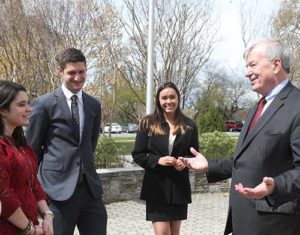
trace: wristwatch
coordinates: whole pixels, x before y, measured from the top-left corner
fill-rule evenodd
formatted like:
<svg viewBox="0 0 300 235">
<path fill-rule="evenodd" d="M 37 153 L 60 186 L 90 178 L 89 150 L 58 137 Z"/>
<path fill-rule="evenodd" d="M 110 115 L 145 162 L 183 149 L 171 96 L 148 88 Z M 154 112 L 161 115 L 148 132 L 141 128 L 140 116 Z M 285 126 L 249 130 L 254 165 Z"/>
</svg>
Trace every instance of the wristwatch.
<svg viewBox="0 0 300 235">
<path fill-rule="evenodd" d="M 54 215 L 52 211 L 48 209 L 46 210 L 42 213 L 43 217 L 45 217 L 47 215 L 51 215 L 53 219 L 54 217 Z"/>
</svg>

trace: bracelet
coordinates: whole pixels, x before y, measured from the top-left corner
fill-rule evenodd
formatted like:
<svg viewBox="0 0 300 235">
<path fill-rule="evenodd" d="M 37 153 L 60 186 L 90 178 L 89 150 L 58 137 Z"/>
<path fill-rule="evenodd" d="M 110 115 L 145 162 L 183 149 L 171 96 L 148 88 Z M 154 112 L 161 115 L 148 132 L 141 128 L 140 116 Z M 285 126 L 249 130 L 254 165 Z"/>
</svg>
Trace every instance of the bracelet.
<svg viewBox="0 0 300 235">
<path fill-rule="evenodd" d="M 33 227 L 33 222 L 30 220 L 28 220 L 28 223 L 26 227 L 24 228 L 26 229 L 21 230 L 22 233 L 26 235 L 27 233 L 28 235 Z"/>
<path fill-rule="evenodd" d="M 47 215 L 51 215 L 53 219 L 54 217 L 54 215 L 52 211 L 48 209 L 46 210 L 42 213 L 43 217 L 45 217 Z"/>
</svg>

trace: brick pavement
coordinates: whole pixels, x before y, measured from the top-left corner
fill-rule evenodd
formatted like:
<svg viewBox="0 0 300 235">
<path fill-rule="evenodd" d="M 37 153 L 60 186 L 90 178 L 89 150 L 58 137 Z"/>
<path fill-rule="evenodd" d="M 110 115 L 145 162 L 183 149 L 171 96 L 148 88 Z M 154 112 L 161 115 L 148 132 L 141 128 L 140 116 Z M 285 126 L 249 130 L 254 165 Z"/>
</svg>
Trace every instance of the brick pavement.
<svg viewBox="0 0 300 235">
<path fill-rule="evenodd" d="M 182 222 L 181 231 L 181 235 L 222 235 L 225 227 L 228 205 L 228 193 L 219 193 L 210 193 L 192 194 L 193 202 L 189 205 L 188 214 L 188 219 Z M 133 200 L 131 201 L 117 202 L 106 205 L 108 216 L 108 231 L 107 235 L 154 235 L 151 222 L 145 221 L 145 206 L 143 201 L 137 200 Z M 78 230 L 73 235 L 79 235 Z"/>
</svg>

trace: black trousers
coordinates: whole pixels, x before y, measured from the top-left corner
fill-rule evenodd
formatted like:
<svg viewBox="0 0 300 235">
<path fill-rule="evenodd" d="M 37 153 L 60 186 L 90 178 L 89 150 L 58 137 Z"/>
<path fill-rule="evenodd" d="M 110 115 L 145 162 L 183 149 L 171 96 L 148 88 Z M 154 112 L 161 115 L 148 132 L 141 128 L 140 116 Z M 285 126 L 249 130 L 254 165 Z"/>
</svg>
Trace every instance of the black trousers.
<svg viewBox="0 0 300 235">
<path fill-rule="evenodd" d="M 53 223 L 54 229 L 54 235 L 74 235 L 75 226 L 77 225 L 80 235 L 106 235 L 107 231 L 107 213 L 102 198 L 95 199 L 91 194 L 86 181 L 84 180 L 79 184 L 78 184 L 74 193 L 71 198 L 65 201 L 51 201 L 49 208 L 53 211 L 54 215 L 54 219 Z"/>
</svg>

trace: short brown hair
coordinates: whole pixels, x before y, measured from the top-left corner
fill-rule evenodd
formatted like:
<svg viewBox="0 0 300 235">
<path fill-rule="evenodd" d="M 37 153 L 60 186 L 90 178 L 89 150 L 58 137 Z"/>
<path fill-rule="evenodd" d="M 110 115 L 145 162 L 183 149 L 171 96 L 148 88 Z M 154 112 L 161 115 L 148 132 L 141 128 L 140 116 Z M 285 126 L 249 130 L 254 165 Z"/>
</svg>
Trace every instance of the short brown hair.
<svg viewBox="0 0 300 235">
<path fill-rule="evenodd" d="M 83 53 L 79 50 L 75 48 L 68 48 L 66 49 L 60 53 L 55 57 L 57 63 L 60 68 L 63 69 L 65 68 L 67 63 L 78 62 L 84 62 L 82 63 L 86 64 L 86 58 Z"/>
</svg>

